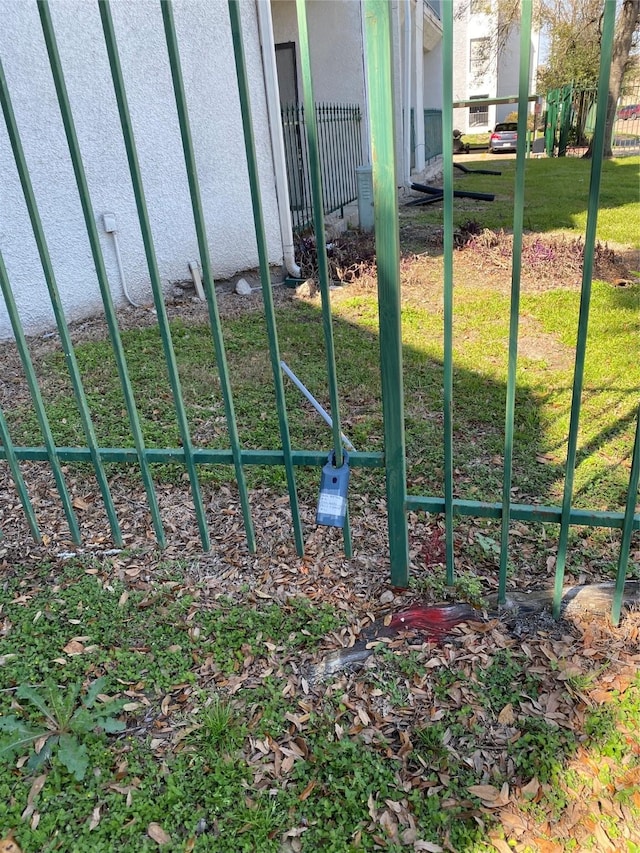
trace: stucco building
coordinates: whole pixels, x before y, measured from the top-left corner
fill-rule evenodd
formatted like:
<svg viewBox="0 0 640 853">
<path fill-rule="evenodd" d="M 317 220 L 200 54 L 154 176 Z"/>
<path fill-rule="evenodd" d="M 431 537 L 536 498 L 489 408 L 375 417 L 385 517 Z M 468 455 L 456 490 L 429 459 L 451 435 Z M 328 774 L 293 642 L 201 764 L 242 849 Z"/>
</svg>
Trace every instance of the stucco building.
<svg viewBox="0 0 640 853">
<path fill-rule="evenodd" d="M 173 9 L 214 274 L 223 279 L 258 265 L 229 14 L 226 0 L 174 0 Z M 0 0 L 0 55 L 6 83 L 5 94 L 12 105 L 65 313 L 70 321 L 101 312 L 102 303 L 36 3 Z M 80 0 L 51 0 L 50 9 L 114 303 L 151 303 L 149 276 L 97 3 Z M 161 13 L 157 1 L 111 2 L 111 8 L 161 279 L 165 284 L 188 279 L 199 258 Z M 283 102 L 302 99 L 299 44 L 294 0 L 242 0 L 240 7 L 254 130 L 258 145 L 259 171 L 269 264 L 296 273 L 289 195 L 280 109 Z M 393 3 L 394 70 L 396 82 L 396 130 L 399 186 L 425 166 L 423 122 L 417 121 L 412 142 L 407 117 L 411 111 L 420 116 L 425 106 L 441 107 L 439 0 L 401 0 Z M 364 64 L 364 10 L 360 0 L 307 0 L 315 100 L 359 105 L 362 113 L 362 162 L 368 163 L 368 111 Z M 49 297 L 6 127 L 0 120 L 0 248 L 25 330 L 35 333 L 54 327 Z M 7 311 L 0 296 L 0 340 L 12 337 Z"/>
</svg>

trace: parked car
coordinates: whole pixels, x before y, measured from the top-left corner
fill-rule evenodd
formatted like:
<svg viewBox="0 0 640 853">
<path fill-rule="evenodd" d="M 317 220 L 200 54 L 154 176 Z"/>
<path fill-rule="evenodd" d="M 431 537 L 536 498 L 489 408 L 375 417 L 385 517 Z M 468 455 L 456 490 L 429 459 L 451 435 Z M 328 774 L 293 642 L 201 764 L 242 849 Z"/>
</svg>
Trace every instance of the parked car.
<svg viewBox="0 0 640 853">
<path fill-rule="evenodd" d="M 626 120 L 631 119 L 635 119 L 640 118 L 640 104 L 633 104 L 631 105 L 627 105 L 622 107 L 618 110 L 617 115 L 618 119 Z"/>
<path fill-rule="evenodd" d="M 493 152 L 497 151 L 516 150 L 517 142 L 517 123 L 513 122 L 497 123 L 490 137 L 489 144 L 489 150 Z"/>
</svg>

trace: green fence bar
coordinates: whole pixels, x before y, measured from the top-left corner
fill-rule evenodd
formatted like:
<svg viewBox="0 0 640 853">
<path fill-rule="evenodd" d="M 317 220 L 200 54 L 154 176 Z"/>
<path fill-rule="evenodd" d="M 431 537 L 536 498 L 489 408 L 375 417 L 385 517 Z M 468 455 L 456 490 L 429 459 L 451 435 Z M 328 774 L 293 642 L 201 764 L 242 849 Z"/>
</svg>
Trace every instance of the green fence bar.
<svg viewBox="0 0 640 853">
<path fill-rule="evenodd" d="M 190 194 L 203 274 L 203 279 L 215 351 L 236 478 L 238 486 L 247 542 L 250 552 L 255 553 L 256 549 L 255 533 L 251 513 L 245 475 L 242 467 L 240 443 L 221 323 L 218 308 L 201 196 L 186 100 L 179 51 L 175 29 L 171 0 L 160 0 L 180 129 Z"/>
<path fill-rule="evenodd" d="M 114 543 L 120 548 L 123 542 L 120 528 L 105 472 L 98 450 L 98 443 L 83 387 L 55 277 L 35 197 L 2 66 L 0 62 L 0 97 L 8 133 L 13 152 L 47 287 L 53 311 L 82 424 L 99 488 L 107 514 Z"/>
<path fill-rule="evenodd" d="M 638 494 L 640 475 L 640 405 L 636 417 L 636 429 L 627 497 L 617 571 L 616 584 L 611 616 L 613 625 L 618 625 L 620 619 L 624 589 L 629 557 L 631 537 L 634 526 L 634 517 Z"/>
<path fill-rule="evenodd" d="M 381 374 L 389 542 L 392 584 L 403 587 L 408 585 L 409 554 L 405 504 L 406 496 L 406 466 L 402 364 L 402 347 L 398 226 L 393 103 L 391 5 L 387 0 L 365 0 L 366 71 L 370 97 L 370 118 L 373 159 L 373 184 L 379 314 Z"/>
<path fill-rule="evenodd" d="M 595 133 L 594 137 L 586 228 L 583 258 L 583 269 L 570 421 L 562 512 L 556 567 L 553 611 L 556 618 L 560 615 L 568 539 L 569 518 L 572 498 L 577 449 L 580 410 L 582 394 L 595 244 L 599 196 L 605 140 L 605 126 L 616 7 L 615 0 L 607 0 L 604 10 Z"/>
<path fill-rule="evenodd" d="M 625 516 L 622 512 L 587 510 L 571 508 L 569 519 L 569 525 L 611 528 L 622 528 Z M 544 523 L 560 523 L 562 516 L 562 508 L 556 506 L 521 504 L 511 504 L 511 519 Z M 502 515 L 502 503 L 459 499 L 453 499 L 453 510 L 455 515 L 471 517 L 500 519 Z M 445 508 L 444 498 L 429 496 L 416 496 L 412 495 L 407 497 L 407 506 L 409 510 L 423 510 L 429 513 L 443 513 Z M 634 530 L 640 530 L 640 517 L 634 517 L 632 524 Z M 16 448 L 16 452 L 20 458 L 20 449 Z"/>
<path fill-rule="evenodd" d="M 445 3 L 442 12 L 443 34 L 443 101 L 442 124 L 443 146 L 443 221 L 444 298 L 443 395 L 445 534 L 446 584 L 452 585 L 454 580 L 453 505 L 453 272 L 453 114 L 452 110 L 453 94 L 453 3 Z"/>
<path fill-rule="evenodd" d="M 240 5 L 238 0 L 228 0 L 237 78 L 242 116 L 243 130 L 259 259 L 259 266 L 275 392 L 279 424 L 293 525 L 295 543 L 298 554 L 302 555 L 304 551 L 303 535 L 296 484 L 282 373 L 280 365 L 280 356 L 271 281 L 270 277 L 258 171 L 255 141 L 241 27 Z"/>
<path fill-rule="evenodd" d="M 309 117 L 307 130 L 312 197 L 312 206 L 322 312 L 323 328 L 332 423 L 333 445 L 336 468 L 343 465 L 342 437 L 332 319 L 331 314 L 329 281 L 321 171 L 318 144 L 318 129 L 313 107 L 314 101 L 306 10 L 306 0 L 296 0 L 299 43 L 305 108 Z M 343 532 L 345 553 L 349 559 L 352 555 L 352 548 L 349 515 L 347 510 Z"/>
<path fill-rule="evenodd" d="M 518 125 L 514 201 L 510 320 L 507 388 L 505 414 L 505 440 L 504 447 L 501 542 L 499 569 L 498 603 L 505 601 L 508 563 L 514 427 L 517 368 L 519 317 L 524 215 L 525 174 L 527 139 L 527 123 L 532 13 L 532 0 L 522 0 L 521 8 Z"/>
<path fill-rule="evenodd" d="M 36 518 L 14 449 L 9 432 L 8 425 L 1 409 L 0 410 L 0 440 L 5 452 L 5 458 L 8 464 L 15 486 L 32 534 L 34 539 L 39 543 L 42 541 Z M 2 531 L 0 531 L 0 538 L 2 538 Z"/>
<path fill-rule="evenodd" d="M 46 453 L 45 457 L 49 462 L 70 531 L 72 539 L 75 544 L 80 544 L 81 537 L 77 519 L 72 503 L 72 499 L 63 476 L 53 437 L 37 380 L 35 371 L 8 277 L 3 257 L 0 250 L 0 290 L 3 296 L 14 334 L 18 351 L 24 368 L 28 386 L 38 422 L 46 445 Z M 2 68 L 0 63 L 0 77 L 2 74 Z"/>
<path fill-rule="evenodd" d="M 631 537 L 634 526 L 634 517 L 637 500 L 640 477 L 640 405 L 636 417 L 636 429 L 628 491 L 624 519 L 617 571 L 616 585 L 611 615 L 612 623 L 617 626 L 620 620 L 623 596 L 630 549 Z"/>
<path fill-rule="evenodd" d="M 143 482 L 147 496 L 154 529 L 159 546 L 164 549 L 166 541 L 157 498 L 150 470 L 144 454 L 145 444 L 123 348 L 94 214 L 67 90 L 49 8 L 48 0 L 38 0 L 38 9 L 73 168 L 105 313 L 106 319 L 131 430 L 137 452 Z"/>
<path fill-rule="evenodd" d="M 242 465 L 285 465 L 285 457 L 282 450 L 241 450 Z M 193 452 L 195 463 L 201 465 L 233 465 L 232 450 L 222 449 L 196 448 Z M 154 448 L 145 450 L 145 456 L 149 463 L 185 463 L 185 454 L 181 448 Z M 327 452 L 314 450 L 291 450 L 292 465 L 317 467 L 326 463 Z M 350 457 L 351 468 L 384 468 L 384 453 L 375 452 L 351 452 Z M 137 451 L 132 448 L 100 448 L 99 452 L 105 462 L 123 463 L 136 461 Z M 77 447 L 56 447 L 56 453 L 61 461 L 78 462 L 90 462 L 90 453 L 87 448 Z M 44 446 L 28 447 L 15 446 L 15 452 L 18 460 L 39 461 L 48 460 L 47 450 Z M 0 459 L 5 458 L 2 446 L 0 446 Z"/>
<path fill-rule="evenodd" d="M 131 120 L 110 8 L 108 0 L 99 0 L 99 8 L 117 104 L 129 166 L 138 215 L 151 283 L 158 322 L 176 412 L 177 420 L 184 451 L 184 458 L 189 477 L 201 542 L 204 550 L 210 550 L 210 540 L 200 486 L 193 456 L 193 448 L 187 416 L 182 396 L 180 382 L 158 268 Z"/>
</svg>

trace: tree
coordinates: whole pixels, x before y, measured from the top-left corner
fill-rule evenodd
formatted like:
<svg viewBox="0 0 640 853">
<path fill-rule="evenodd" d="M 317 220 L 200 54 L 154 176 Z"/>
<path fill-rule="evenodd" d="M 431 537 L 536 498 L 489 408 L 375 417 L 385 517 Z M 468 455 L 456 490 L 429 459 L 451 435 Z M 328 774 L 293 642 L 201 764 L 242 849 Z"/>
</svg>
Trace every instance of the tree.
<svg viewBox="0 0 640 853">
<path fill-rule="evenodd" d="M 622 0 L 616 23 L 610 73 L 605 130 L 605 146 L 604 157 L 609 158 L 613 157 L 612 146 L 613 126 L 615 121 L 618 102 L 620 95 L 625 74 L 633 63 L 632 50 L 637 33 L 640 26 L 640 0 Z M 592 155 L 593 139 L 588 150 L 584 156 L 588 158 Z"/>
<path fill-rule="evenodd" d="M 547 91 L 564 85 L 573 84 L 583 88 L 595 87 L 598 81 L 600 61 L 603 12 L 603 0 L 543 0 L 542 14 L 549 37 L 550 48 L 547 63 L 539 72 L 540 89 Z M 618 12 L 615 31 L 608 97 L 605 133 L 605 157 L 612 157 L 611 142 L 617 107 L 625 75 L 637 65 L 634 53 L 635 40 L 640 24 L 640 0 L 618 0 Z M 592 140 L 587 152 L 584 156 L 590 158 L 592 151 Z"/>
<path fill-rule="evenodd" d="M 600 41 L 599 24 L 602 13 L 602 0 L 543 0 L 541 15 L 544 30 L 548 37 L 549 51 L 546 64 L 538 70 L 538 89 L 542 92 L 572 83 L 587 87 L 597 85 L 600 51 Z"/>
</svg>

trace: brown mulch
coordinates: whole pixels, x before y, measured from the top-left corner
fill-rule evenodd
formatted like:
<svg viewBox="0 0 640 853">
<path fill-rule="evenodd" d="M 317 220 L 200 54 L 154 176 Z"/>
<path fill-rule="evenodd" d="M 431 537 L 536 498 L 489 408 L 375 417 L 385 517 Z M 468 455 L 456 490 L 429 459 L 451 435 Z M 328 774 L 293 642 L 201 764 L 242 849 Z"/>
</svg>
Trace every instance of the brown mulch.
<svg viewBox="0 0 640 853">
<path fill-rule="evenodd" d="M 629 760 L 593 759 L 583 727 L 588 710 L 606 707 L 628 689 L 640 666 L 640 614 L 630 612 L 617 629 L 604 617 L 556 622 L 546 613 L 515 627 L 497 619 L 485 618 L 454 629 L 448 639 L 437 644 L 415 633 L 386 639 L 387 650 L 400 657 L 415 652 L 421 663 L 421 672 L 398 683 L 407 701 L 395 704 L 380 686 L 381 656 L 370 656 L 359 671 L 338 673 L 332 680 L 312 682 L 305 675 L 329 653 L 354 645 L 373 622 L 424 599 L 424 594 L 389 587 L 385 502 L 355 493 L 350 501 L 354 556 L 345 560 L 340 532 L 314 526 L 314 506 L 302 504 L 306 555 L 296 555 L 287 499 L 264 490 L 251 492 L 251 505 L 260 543 L 257 555 L 248 553 L 235 487 L 203 489 L 212 542 L 211 552 L 203 553 L 197 535 L 192 501 L 186 484 L 157 484 L 157 493 L 169 544 L 162 554 L 156 549 L 144 490 L 122 474 L 110 480 L 127 552 L 113 550 L 101 500 L 92 479 L 65 468 L 84 538 L 81 548 L 71 542 L 48 466 L 25 462 L 22 468 L 43 534 L 43 544 L 34 544 L 4 463 L 0 468 L 0 572 L 66 560 L 72 553 L 105 557 L 105 568 L 133 587 L 153 582 L 158 562 L 176 560 L 185 566 L 185 587 L 200 588 L 192 618 L 223 596 L 251 607 L 266 601 L 283 605 L 297 595 L 342 612 L 346 626 L 297 660 L 285 660 L 281 649 L 265 647 L 263 655 L 247 656 L 240 670 L 229 677 L 205 660 L 197 671 L 198 681 L 233 695 L 258 684 L 267 672 L 281 676 L 292 706 L 289 729 L 274 738 L 249 739 L 256 790 L 286 783 L 287 773 L 304 754 L 305 726 L 315 710 L 321 711 L 338 691 L 345 710 L 334 719 L 337 739 L 358 736 L 397 762 L 401 783 L 427 795 L 447 788 L 443 771 L 419 764 L 416 731 L 470 705 L 470 724 L 484 732 L 478 739 L 451 734 L 445 747 L 483 780 L 468 793 L 480 799 L 462 803 L 486 829 L 487 838 L 500 853 L 510 850 L 560 853 L 572 840 L 579 850 L 618 851 L 622 840 L 640 844 L 640 829 L 628 803 L 617 797 L 616 784 L 632 790 L 633 808 L 640 809 L 639 743 L 633 732 L 623 732 L 629 744 Z M 557 813 L 550 805 L 554 792 L 548 783 L 518 775 L 508 750 L 530 717 L 579 734 L 579 749 L 565 761 L 574 787 L 564 791 L 571 804 Z M 468 687 L 502 649 L 508 649 L 542 680 L 537 698 L 489 712 Z M 580 285 L 580 248 L 575 241 L 526 235 L 523 286 L 531 288 Z M 464 238 L 455 257 L 457 275 L 482 270 L 508 288 L 509 235 L 481 231 Z M 329 271 L 334 281 L 350 283 L 345 295 L 372 286 L 372 239 L 351 235 L 333 241 Z M 424 544 L 441 541 L 440 527 L 423 514 L 410 514 L 411 577 L 418 581 L 442 574 L 442 553 Z M 405 800 L 393 806 L 370 801 L 371 830 L 419 851 L 421 838 Z M 424 294 L 424 272 L 440 287 L 440 262 L 437 230 L 425 234 L 425 253 L 402 260 L 403 288 L 410 295 Z M 28 395 L 15 346 L 1 345 L 0 399 L 14 406 Z M 225 317 L 263 309 L 260 293 L 238 298 L 229 284 L 220 287 L 219 312 Z M 168 315 L 187 324 L 207 323 L 207 308 L 186 293 L 167 303 Z M 621 253 L 602 247 L 597 252 L 596 274 L 613 283 L 629 273 Z M 167 737 L 158 737 L 157 750 L 174 748 L 181 742 L 171 725 L 172 708 L 184 710 L 184 688 L 163 700 Z M 154 310 L 129 308 L 118 314 L 121 329 L 156 325 Z M 101 317 L 73 325 L 73 342 L 106 338 L 106 325 Z M 35 360 L 60 346 L 56 335 L 42 335 L 29 341 Z M 509 578 L 509 588 L 524 588 L 550 576 L 534 566 L 529 574 Z M 435 691 L 438 675 L 446 671 L 461 673 L 444 696 Z M 295 298 L 293 291 L 284 287 L 274 289 L 275 304 Z M 306 275 L 314 275 L 313 245 L 308 245 Z M 476 571 L 466 557 L 458 557 L 457 571 Z M 484 578 L 488 591 L 495 588 L 495 579 Z M 612 782 L 602 782 L 605 764 Z"/>
<path fill-rule="evenodd" d="M 427 796 L 445 789 L 449 778 L 421 752 L 418 731 L 467 706 L 469 733 L 446 735 L 446 750 L 483 780 L 468 791 L 479 800 L 453 801 L 444 807 L 463 807 L 486 827 L 486 837 L 500 853 L 510 850 L 559 853 L 570 840 L 598 851 L 618 851 L 621 839 L 640 843 L 640 829 L 628 803 L 617 799 L 615 784 L 640 791 L 640 744 L 631 730 L 625 734 L 629 744 L 628 761 L 593 760 L 583 726 L 588 710 L 606 706 L 629 687 L 640 666 L 640 614 L 629 614 L 618 629 L 610 627 L 607 618 L 555 622 L 546 614 L 529 620 L 517 630 L 497 619 L 482 618 L 453 629 L 449 638 L 436 643 L 412 632 L 383 640 L 391 655 L 415 654 L 422 663 L 413 676 L 390 674 L 405 700 L 393 700 L 384 686 L 384 663 L 374 654 L 357 670 L 313 683 L 306 674 L 329 653 L 353 645 L 374 621 L 424 599 L 413 591 L 389 587 L 384 502 L 355 494 L 351 502 L 354 557 L 346 561 L 339 531 L 314 526 L 313 507 L 303 505 L 305 556 L 295 554 L 288 501 L 265 490 L 251 493 L 253 516 L 259 532 L 259 553 L 248 553 L 235 488 L 204 489 L 212 539 L 211 552 L 203 553 L 195 532 L 193 509 L 187 485 L 159 485 L 157 491 L 170 545 L 162 554 L 154 547 L 145 495 L 125 478 L 113 480 L 113 492 L 128 551 L 113 551 L 100 501 L 84 479 L 69 477 L 85 541 L 80 548 L 71 543 L 45 465 L 25 464 L 45 542 L 33 544 L 7 477 L 0 484 L 0 571 L 5 573 L 78 554 L 108 557 L 103 569 L 133 588 L 150 589 L 159 561 L 178 560 L 184 567 L 184 589 L 199 588 L 188 620 L 197 632 L 198 611 L 215 605 L 221 596 L 253 608 L 269 601 L 283 606 L 299 595 L 314 603 L 331 606 L 344 615 L 345 627 L 328 636 L 320 647 L 292 658 L 268 642 L 262 654 L 247 654 L 240 669 L 229 676 L 208 659 L 197 665 L 197 682 L 234 697 L 273 673 L 283 680 L 283 694 L 291 697 L 290 728 L 263 739 L 250 735 L 246 749 L 255 791 L 285 784 L 294 763 L 306 757 L 306 730 L 313 713 L 326 711 L 337 692 L 344 711 L 334 713 L 336 738 L 358 737 L 396 762 L 400 783 Z M 563 793 L 533 776 L 522 777 L 514 767 L 508 746 L 520 737 L 522 723 L 533 718 L 579 735 L 578 751 L 566 758 L 566 768 L 573 771 Z M 501 650 L 509 649 L 541 683 L 536 697 L 489 711 L 470 687 Z M 190 688 L 180 684 L 163 698 L 159 711 L 149 707 L 149 698 L 130 691 L 132 701 L 139 701 L 148 721 L 140 720 L 144 735 L 153 723 L 153 750 L 184 749 L 184 713 L 193 701 Z M 389 805 L 370 799 L 371 832 L 415 850 L 425 849 L 406 799 Z M 440 528 L 422 515 L 410 515 L 411 576 L 419 579 L 444 568 L 424 561 L 439 558 Z M 436 691 L 439 676 L 447 671 L 459 674 L 445 694 Z M 559 812 L 551 804 L 560 792 L 571 804 Z M 524 578 L 511 578 L 510 587 L 526 585 Z M 602 782 L 604 763 L 613 782 Z M 640 794 L 635 795 L 634 806 L 640 809 Z"/>
</svg>

